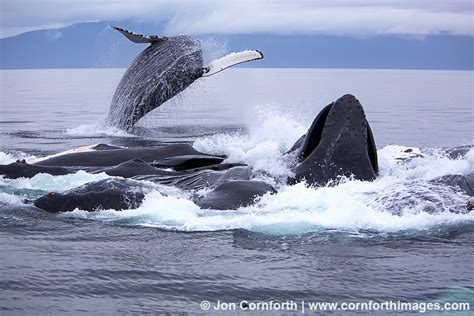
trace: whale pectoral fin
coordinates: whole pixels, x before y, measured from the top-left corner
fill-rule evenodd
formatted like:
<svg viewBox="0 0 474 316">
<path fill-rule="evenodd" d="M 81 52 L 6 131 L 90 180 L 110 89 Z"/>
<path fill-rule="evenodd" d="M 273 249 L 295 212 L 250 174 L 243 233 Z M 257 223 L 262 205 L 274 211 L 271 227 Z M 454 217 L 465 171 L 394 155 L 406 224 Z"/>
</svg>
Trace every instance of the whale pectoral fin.
<svg viewBox="0 0 474 316">
<path fill-rule="evenodd" d="M 127 38 L 131 41 L 135 43 L 154 43 L 167 40 L 167 37 L 163 37 L 154 35 L 145 35 L 133 32 L 130 31 L 125 29 L 113 26 L 111 27 L 117 30 L 121 33 Z"/>
<path fill-rule="evenodd" d="M 234 52 L 213 61 L 203 68 L 203 73 L 202 77 L 210 76 L 230 67 L 242 63 L 262 59 L 264 55 L 260 51 L 256 50 L 247 50 L 240 52 Z"/>
</svg>

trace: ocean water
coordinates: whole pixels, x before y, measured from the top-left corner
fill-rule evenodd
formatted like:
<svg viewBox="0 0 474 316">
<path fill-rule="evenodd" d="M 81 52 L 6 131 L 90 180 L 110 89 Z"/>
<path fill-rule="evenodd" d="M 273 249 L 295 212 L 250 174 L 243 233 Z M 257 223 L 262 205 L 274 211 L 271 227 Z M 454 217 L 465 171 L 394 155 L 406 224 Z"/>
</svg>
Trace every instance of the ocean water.
<svg viewBox="0 0 474 316">
<path fill-rule="evenodd" d="M 125 211 L 105 210 L 90 213 L 79 210 L 62 214 L 49 214 L 23 202 L 51 191 L 62 191 L 109 176 L 80 171 L 75 174 L 62 176 L 37 175 L 31 179 L 0 179 L 0 313 L 35 314 L 204 313 L 199 303 L 204 300 L 211 303 L 248 301 L 365 302 L 401 301 L 422 303 L 437 302 L 469 302 L 474 309 L 474 213 L 464 213 L 467 194 L 432 180 L 451 174 L 465 175 L 474 172 L 474 120 L 473 71 L 276 69 L 239 69 L 227 70 L 215 76 L 199 80 L 181 94 L 145 117 L 131 134 L 105 126 L 104 121 L 114 90 L 125 69 L 49 70 L 0 70 L 0 165 L 17 159 L 39 157 L 84 145 L 103 143 L 127 147 L 156 145 L 165 142 L 185 142 L 202 151 L 228 155 L 228 162 L 244 162 L 253 167 L 253 176 L 270 182 L 279 189 L 277 194 L 262 197 L 255 205 L 234 211 L 216 211 L 202 210 L 186 198 L 187 192 L 156 186 L 139 208 Z M 282 181 L 292 172 L 283 154 L 306 130 L 321 108 L 346 93 L 353 93 L 363 104 L 379 150 L 380 177 L 373 183 L 344 179 L 337 185 L 315 189 L 299 184 L 287 187 Z M 402 162 L 391 156 L 399 145 L 419 148 L 424 157 Z M 463 145 L 465 155 L 452 159 L 446 152 Z M 284 312 L 273 310 L 254 314 L 278 314 Z"/>
</svg>

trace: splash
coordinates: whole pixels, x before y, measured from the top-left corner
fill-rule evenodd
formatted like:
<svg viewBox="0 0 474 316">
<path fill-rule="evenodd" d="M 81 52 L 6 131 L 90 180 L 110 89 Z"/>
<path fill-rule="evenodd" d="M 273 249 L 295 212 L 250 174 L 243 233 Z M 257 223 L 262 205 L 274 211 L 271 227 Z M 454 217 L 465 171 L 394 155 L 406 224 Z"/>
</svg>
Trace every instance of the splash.
<svg viewBox="0 0 474 316">
<path fill-rule="evenodd" d="M 277 194 L 264 196 L 253 206 L 232 211 L 223 211 L 203 210 L 183 196 L 164 195 L 156 191 L 149 193 L 140 208 L 119 212 L 112 210 L 105 210 L 91 213 L 79 210 L 61 215 L 68 217 L 75 217 L 124 223 L 135 225 L 181 231 L 212 231 L 236 229 L 246 229 L 251 231 L 274 235 L 285 235 L 332 230 L 356 233 L 362 230 L 373 230 L 385 233 L 393 233 L 413 230 L 429 232 L 441 225 L 453 225 L 474 221 L 474 214 L 455 214 L 445 211 L 434 214 L 423 212 L 406 213 L 401 216 L 384 210 L 377 202 L 376 196 L 386 183 L 366 183 L 355 181 L 349 181 L 338 186 L 315 189 L 306 187 L 303 183 L 282 188 Z"/>
<path fill-rule="evenodd" d="M 306 133 L 306 128 L 294 120 L 288 118 L 281 113 L 273 111 L 266 107 L 262 107 L 258 109 L 256 119 L 250 124 L 248 134 L 235 133 L 225 134 L 218 134 L 198 139 L 193 145 L 196 149 L 201 151 L 219 155 L 227 155 L 228 159 L 224 162 L 236 163 L 238 162 L 245 163 L 251 166 L 255 172 L 264 172 L 274 178 L 283 178 L 291 175 L 290 165 L 291 163 L 291 157 L 286 157 L 284 154 L 302 134 Z"/>
<path fill-rule="evenodd" d="M 19 190 L 32 190 L 49 191 L 62 192 L 82 185 L 91 182 L 109 178 L 109 176 L 104 173 L 96 174 L 91 174 L 81 170 L 76 173 L 58 176 L 54 176 L 47 174 L 38 174 L 29 179 L 24 178 L 12 179 L 5 179 L 0 176 L 0 187 L 7 187 Z"/>
<path fill-rule="evenodd" d="M 106 125 L 105 123 L 98 123 L 100 124 L 88 125 L 81 125 L 74 128 L 66 129 L 65 133 L 70 136 L 79 137 L 117 137 L 126 138 L 137 137 L 134 135 L 130 134 L 123 130 L 116 127 Z"/>
<path fill-rule="evenodd" d="M 188 199 L 190 194 L 174 188 L 156 186 L 148 190 L 143 204 L 139 208 L 122 211 L 108 210 L 89 212 L 77 210 L 59 215 L 65 217 L 77 217 L 123 224 L 152 227 L 180 231 L 210 231 L 240 229 L 274 235 L 282 235 L 326 232 L 330 231 L 347 232 L 355 236 L 360 236 L 360 231 L 367 230 L 384 234 L 414 232 L 421 234 L 431 234 L 462 225 L 474 223 L 474 212 L 463 214 L 468 196 L 454 187 L 438 183 L 433 179 L 452 174 L 464 175 L 471 174 L 474 169 L 474 149 L 468 150 L 466 154 L 455 159 L 449 157 L 446 151 L 438 149 L 421 149 L 411 148 L 414 155 L 400 157 L 397 153 L 404 152 L 409 148 L 391 145 L 379 150 L 380 175 L 374 182 L 366 182 L 342 178 L 337 185 L 316 188 L 308 187 L 303 183 L 289 186 L 282 181 L 277 181 L 278 193 L 261 197 L 254 205 L 236 210 L 218 211 L 201 209 Z M 290 161 L 284 152 L 306 131 L 303 126 L 279 113 L 262 108 L 247 133 L 226 133 L 200 138 L 194 144 L 195 148 L 209 153 L 228 155 L 227 162 L 243 162 L 252 167 L 255 176 L 265 176 L 272 179 L 285 179 L 290 173 Z M 37 175 L 31 179 L 1 180 L 0 186 L 23 190 L 64 190 L 108 177 L 102 174 L 94 175 L 81 171 L 75 174 L 61 176 Z M 18 203 L 10 194 L 0 197 L 6 203 Z M 7 155 L 7 159 L 14 159 Z"/>
<path fill-rule="evenodd" d="M 27 161 L 31 160 L 36 159 L 36 156 L 29 155 L 21 152 L 16 151 L 14 152 L 0 152 L 0 164 L 3 165 L 12 163 L 16 161 L 17 160 L 21 160 L 25 159 Z"/>
</svg>

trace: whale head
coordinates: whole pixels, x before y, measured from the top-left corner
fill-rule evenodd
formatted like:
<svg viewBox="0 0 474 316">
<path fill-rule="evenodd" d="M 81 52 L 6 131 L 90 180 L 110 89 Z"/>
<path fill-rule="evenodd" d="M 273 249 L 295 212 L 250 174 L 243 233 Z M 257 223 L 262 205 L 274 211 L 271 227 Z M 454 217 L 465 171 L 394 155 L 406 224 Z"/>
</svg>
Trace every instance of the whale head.
<svg viewBox="0 0 474 316">
<path fill-rule="evenodd" d="M 305 180 L 310 185 L 323 185 L 342 176 L 351 177 L 356 179 L 369 181 L 375 179 L 378 172 L 378 167 L 376 147 L 370 127 L 366 119 L 364 111 L 359 101 L 353 95 L 345 95 L 336 101 L 325 107 L 314 120 L 306 135 L 295 144 L 297 152 L 298 161 L 294 169 L 295 177 L 289 181 L 293 183 Z"/>
</svg>

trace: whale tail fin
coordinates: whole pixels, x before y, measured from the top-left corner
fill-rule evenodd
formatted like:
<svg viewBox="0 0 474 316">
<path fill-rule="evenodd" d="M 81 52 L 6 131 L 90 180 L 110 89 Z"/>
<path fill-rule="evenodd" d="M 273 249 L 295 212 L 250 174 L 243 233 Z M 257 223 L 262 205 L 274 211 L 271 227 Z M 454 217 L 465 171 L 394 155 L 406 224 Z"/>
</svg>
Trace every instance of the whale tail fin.
<svg viewBox="0 0 474 316">
<path fill-rule="evenodd" d="M 127 38 L 131 41 L 135 43 L 154 43 L 163 41 L 167 40 L 167 37 L 165 37 L 154 35 L 145 35 L 133 32 L 130 31 L 119 27 L 111 26 L 111 27 L 115 29 L 121 33 Z"/>
<path fill-rule="evenodd" d="M 235 52 L 231 53 L 221 58 L 215 60 L 211 62 L 203 68 L 203 73 L 202 77 L 210 76 L 228 68 L 235 65 L 246 62 L 262 59 L 264 55 L 260 51 L 256 50 L 245 50 L 247 51 Z"/>
</svg>

